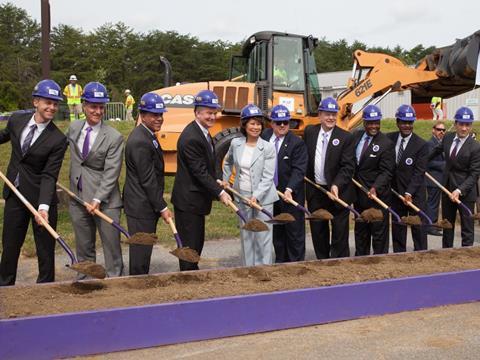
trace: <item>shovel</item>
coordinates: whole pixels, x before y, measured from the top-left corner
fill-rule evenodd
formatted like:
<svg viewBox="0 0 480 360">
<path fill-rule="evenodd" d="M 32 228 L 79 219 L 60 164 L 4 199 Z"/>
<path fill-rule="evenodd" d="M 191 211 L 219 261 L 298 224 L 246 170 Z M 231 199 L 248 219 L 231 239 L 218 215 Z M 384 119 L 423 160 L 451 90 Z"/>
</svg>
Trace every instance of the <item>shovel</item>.
<svg viewBox="0 0 480 360">
<path fill-rule="evenodd" d="M 177 244 L 177 248 L 171 251 L 170 253 L 180 259 L 192 263 L 199 263 L 200 257 L 196 250 L 192 249 L 188 247 L 184 247 L 172 218 L 172 217 L 168 218 L 168 223 L 172 231 Z"/>
<path fill-rule="evenodd" d="M 427 222 L 427 224 L 422 224 L 421 220 L 418 216 L 412 217 L 402 217 L 402 220 L 408 225 L 418 225 L 431 226 L 434 224 L 433 223 L 429 216 L 419 208 L 410 201 L 409 201 L 405 203 L 417 213 L 423 217 Z M 403 196 L 393 189 L 390 190 L 401 200 L 405 202 L 405 197 Z"/>
<path fill-rule="evenodd" d="M 406 225 L 401 219 L 399 215 L 390 207 L 381 200 L 376 196 L 372 194 L 369 193 L 368 189 L 367 189 L 360 183 L 356 180 L 352 178 L 352 182 L 358 187 L 366 194 L 368 195 L 383 208 L 392 214 L 392 215 L 396 220 L 396 222 L 400 225 Z"/>
<path fill-rule="evenodd" d="M 100 217 L 100 218 L 108 223 L 118 230 L 120 233 L 124 234 L 127 239 L 125 243 L 131 244 L 152 245 L 156 243 L 158 238 L 157 238 L 156 234 L 141 233 L 137 233 L 132 236 L 131 237 L 127 230 L 123 228 L 120 224 L 116 222 L 98 209 L 97 208 L 94 212 L 96 216 Z M 85 206 L 88 210 L 88 203 L 79 197 L 67 188 L 61 184 L 57 182 L 57 186 L 64 191 L 77 202 Z"/>
<path fill-rule="evenodd" d="M 0 170 L 0 176 L 5 183 L 15 194 L 20 200 L 37 219 L 40 219 L 40 221 L 44 227 L 56 241 L 58 241 L 61 246 L 70 258 L 71 264 L 66 266 L 75 271 L 90 276 L 100 279 L 104 279 L 106 276 L 106 272 L 103 266 L 90 261 L 85 261 L 79 262 L 71 249 L 60 236 L 38 212 L 18 190 L 6 177 Z"/>
<path fill-rule="evenodd" d="M 226 186 L 225 189 L 238 197 L 250 207 L 260 211 L 271 219 L 264 222 L 276 225 L 277 224 L 284 224 L 289 223 L 295 221 L 295 218 L 290 214 L 282 213 L 274 217 L 270 212 L 265 209 L 260 205 L 252 202 L 246 197 L 242 195 L 237 191 L 229 186 Z"/>
<path fill-rule="evenodd" d="M 281 198 L 284 201 L 292 205 L 307 215 L 305 218 L 307 220 L 318 221 L 331 220 L 334 216 L 327 211 L 323 210 L 324 212 L 324 216 L 318 216 L 320 215 L 310 213 L 310 211 L 300 204 L 292 199 L 286 197 L 284 193 L 277 191 L 277 193 Z"/>
<path fill-rule="evenodd" d="M 353 213 L 355 218 L 355 221 L 365 221 L 362 217 L 353 207 L 353 206 L 347 204 L 346 202 L 339 198 L 335 196 L 329 191 L 313 181 L 306 177 L 304 177 L 304 180 L 328 196 L 332 196 L 334 200 L 335 201 Z"/>
<path fill-rule="evenodd" d="M 444 192 L 449 196 L 449 199 L 451 197 L 452 193 L 447 189 L 439 182 L 432 176 L 427 172 L 425 172 L 425 175 L 436 185 Z M 476 219 L 480 219 L 480 214 L 478 214 L 478 213 L 474 215 L 468 207 L 462 202 L 458 199 L 455 202 L 463 209 L 464 209 L 468 216 L 473 218 Z"/>
<path fill-rule="evenodd" d="M 245 224 L 241 227 L 244 229 L 249 231 L 256 232 L 268 231 L 268 228 L 266 224 L 260 220 L 256 219 L 253 219 L 248 221 L 245 214 L 231 201 L 228 201 L 228 206 L 233 209 L 238 216 L 244 223 Z"/>
</svg>

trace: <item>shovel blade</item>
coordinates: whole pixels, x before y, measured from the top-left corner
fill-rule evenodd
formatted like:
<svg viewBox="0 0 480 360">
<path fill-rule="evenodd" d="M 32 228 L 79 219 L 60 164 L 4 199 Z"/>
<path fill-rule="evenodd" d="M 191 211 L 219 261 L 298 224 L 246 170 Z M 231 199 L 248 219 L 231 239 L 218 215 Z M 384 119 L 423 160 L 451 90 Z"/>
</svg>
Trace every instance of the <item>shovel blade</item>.
<svg viewBox="0 0 480 360">
<path fill-rule="evenodd" d="M 91 261 L 82 261 L 80 262 L 74 263 L 68 266 L 71 269 L 82 274 L 93 277 L 99 279 L 104 279 L 106 276 L 106 272 L 103 266 L 102 266 Z"/>
<path fill-rule="evenodd" d="M 177 248 L 169 252 L 173 255 L 181 260 L 192 263 L 197 263 L 200 261 L 200 257 L 196 250 L 192 249 L 188 247 L 180 247 L 182 248 Z"/>
</svg>

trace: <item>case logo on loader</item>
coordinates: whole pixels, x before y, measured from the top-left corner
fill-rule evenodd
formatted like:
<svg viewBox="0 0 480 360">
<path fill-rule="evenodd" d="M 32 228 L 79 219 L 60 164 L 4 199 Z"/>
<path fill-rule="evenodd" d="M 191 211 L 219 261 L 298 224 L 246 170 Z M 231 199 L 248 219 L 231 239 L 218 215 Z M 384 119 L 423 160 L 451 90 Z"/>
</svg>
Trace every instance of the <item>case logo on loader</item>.
<svg viewBox="0 0 480 360">
<path fill-rule="evenodd" d="M 179 94 L 175 95 L 167 94 L 163 94 L 161 95 L 165 103 L 166 104 L 170 107 L 192 107 L 194 102 L 195 96 L 193 95 L 188 94 L 184 95 Z"/>
<path fill-rule="evenodd" d="M 370 79 L 367 80 L 355 90 L 355 95 L 358 97 L 370 88 L 372 87 L 372 84 Z"/>
</svg>

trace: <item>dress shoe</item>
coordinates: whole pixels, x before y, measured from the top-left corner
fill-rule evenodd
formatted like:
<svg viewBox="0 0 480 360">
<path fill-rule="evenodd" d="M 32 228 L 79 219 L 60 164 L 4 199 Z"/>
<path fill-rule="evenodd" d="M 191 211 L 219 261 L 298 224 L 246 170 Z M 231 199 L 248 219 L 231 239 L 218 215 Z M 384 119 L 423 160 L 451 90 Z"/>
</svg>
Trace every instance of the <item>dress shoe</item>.
<svg viewBox="0 0 480 360">
<path fill-rule="evenodd" d="M 430 229 L 429 231 L 428 229 L 428 234 L 434 236 L 442 236 L 442 232 L 440 230 L 436 229 Z"/>
</svg>

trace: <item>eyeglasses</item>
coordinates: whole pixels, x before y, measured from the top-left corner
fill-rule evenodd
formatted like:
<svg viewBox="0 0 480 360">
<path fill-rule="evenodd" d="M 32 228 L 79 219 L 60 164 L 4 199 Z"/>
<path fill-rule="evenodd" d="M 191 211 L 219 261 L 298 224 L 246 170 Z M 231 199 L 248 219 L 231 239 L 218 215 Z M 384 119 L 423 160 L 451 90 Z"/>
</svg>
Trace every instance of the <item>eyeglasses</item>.
<svg viewBox="0 0 480 360">
<path fill-rule="evenodd" d="M 286 126 L 289 125 L 289 121 L 287 120 L 285 121 L 274 121 L 273 123 L 279 126 L 284 125 Z"/>
<path fill-rule="evenodd" d="M 433 128 L 437 131 L 444 132 L 447 130 L 444 128 L 440 128 L 435 127 Z"/>
</svg>

